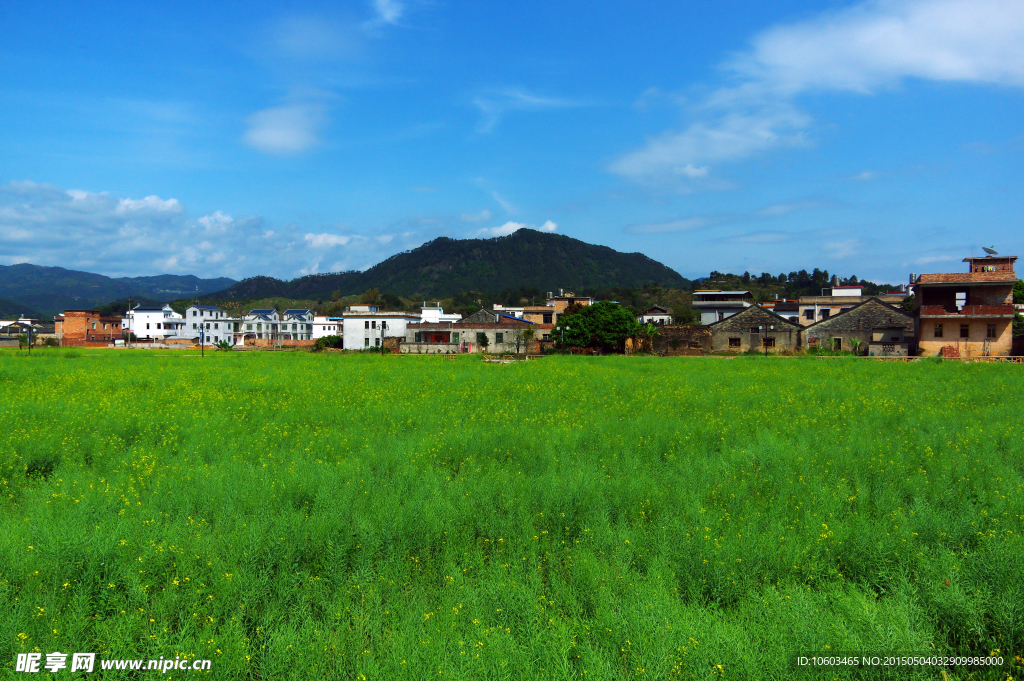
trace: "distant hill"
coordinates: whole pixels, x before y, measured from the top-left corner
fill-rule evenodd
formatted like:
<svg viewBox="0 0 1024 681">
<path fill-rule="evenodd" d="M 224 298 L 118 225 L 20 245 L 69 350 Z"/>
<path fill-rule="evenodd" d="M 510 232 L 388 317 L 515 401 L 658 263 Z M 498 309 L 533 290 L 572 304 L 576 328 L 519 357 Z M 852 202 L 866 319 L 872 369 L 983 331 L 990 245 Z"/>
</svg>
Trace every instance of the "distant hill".
<svg viewBox="0 0 1024 681">
<path fill-rule="evenodd" d="M 167 301 L 191 295 L 202 294 L 225 289 L 237 282 L 229 278 L 201 279 L 193 275 L 161 275 L 144 277 L 112 278 L 99 274 L 27 264 L 0 266 L 0 297 L 25 308 L 26 313 L 31 308 L 42 315 L 52 315 L 67 309 L 96 307 L 118 299 L 137 296 L 159 301 Z"/>
<path fill-rule="evenodd" d="M 20 303 L 4 299 L 0 299 L 0 319 L 16 319 L 22 316 L 33 319 L 37 319 L 43 316 L 39 312 Z"/>
<path fill-rule="evenodd" d="M 507 289 L 535 287 L 544 291 L 556 291 L 560 288 L 577 291 L 622 287 L 641 287 L 648 283 L 673 288 L 688 288 L 690 282 L 668 267 L 640 253 L 622 253 L 608 247 L 589 244 L 566 236 L 521 229 L 511 235 L 497 238 L 459 240 L 441 237 L 410 251 L 400 253 L 362 272 L 355 271 L 307 276 L 288 281 L 265 277 L 250 278 L 205 298 L 219 300 L 235 300 L 278 296 L 293 299 L 329 299 L 334 292 L 349 295 L 372 289 L 408 298 L 444 298 L 468 291 L 495 293 Z"/>
</svg>

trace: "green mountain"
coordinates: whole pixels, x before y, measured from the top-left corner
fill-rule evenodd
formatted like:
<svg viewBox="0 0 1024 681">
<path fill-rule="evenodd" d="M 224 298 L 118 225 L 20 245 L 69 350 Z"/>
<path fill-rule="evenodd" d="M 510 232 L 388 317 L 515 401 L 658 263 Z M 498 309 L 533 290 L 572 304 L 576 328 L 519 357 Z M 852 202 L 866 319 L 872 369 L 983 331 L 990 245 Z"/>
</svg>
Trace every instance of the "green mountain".
<svg viewBox="0 0 1024 681">
<path fill-rule="evenodd" d="M 441 237 L 410 251 L 397 254 L 367 270 L 306 276 L 286 282 L 268 277 L 250 278 L 205 298 L 219 300 L 262 298 L 277 296 L 295 299 L 329 299 L 334 292 L 349 295 L 372 289 L 408 298 L 445 298 L 468 291 L 496 293 L 502 290 L 535 287 L 543 291 L 572 290 L 577 292 L 618 287 L 640 287 L 651 284 L 674 288 L 688 288 L 690 283 L 675 271 L 640 253 L 625 254 L 604 246 L 592 245 L 566 236 L 521 229 L 510 236 L 487 239 L 454 239 Z"/>
<path fill-rule="evenodd" d="M 45 316 L 23 304 L 5 299 L 0 299 L 0 319 L 16 319 L 22 316 L 33 319 L 37 319 Z"/>
<path fill-rule="evenodd" d="M 9 301 L 16 307 L 32 308 L 42 315 L 53 315 L 66 309 L 92 308 L 120 298 L 141 297 L 159 301 L 168 301 L 191 295 L 199 295 L 224 289 L 236 282 L 230 278 L 201 279 L 192 275 L 161 275 L 144 277 L 112 278 L 99 274 L 27 264 L 9 266 L 0 266 L 0 297 Z"/>
</svg>

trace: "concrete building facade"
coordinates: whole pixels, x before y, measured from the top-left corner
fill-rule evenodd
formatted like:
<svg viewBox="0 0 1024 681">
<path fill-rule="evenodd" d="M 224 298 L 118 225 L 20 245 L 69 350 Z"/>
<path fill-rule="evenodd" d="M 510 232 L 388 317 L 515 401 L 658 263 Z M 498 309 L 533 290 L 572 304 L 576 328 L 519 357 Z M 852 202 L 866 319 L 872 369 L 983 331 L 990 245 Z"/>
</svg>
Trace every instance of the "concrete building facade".
<svg viewBox="0 0 1024 681">
<path fill-rule="evenodd" d="M 917 304 L 916 321 L 919 354 L 923 356 L 945 355 L 965 357 L 976 356 L 1007 356 L 1012 353 L 1013 287 L 1016 281 L 1014 266 L 1017 256 L 993 256 L 964 258 L 963 262 L 968 263 L 968 272 L 955 273 L 922 274 L 913 282 Z"/>
</svg>

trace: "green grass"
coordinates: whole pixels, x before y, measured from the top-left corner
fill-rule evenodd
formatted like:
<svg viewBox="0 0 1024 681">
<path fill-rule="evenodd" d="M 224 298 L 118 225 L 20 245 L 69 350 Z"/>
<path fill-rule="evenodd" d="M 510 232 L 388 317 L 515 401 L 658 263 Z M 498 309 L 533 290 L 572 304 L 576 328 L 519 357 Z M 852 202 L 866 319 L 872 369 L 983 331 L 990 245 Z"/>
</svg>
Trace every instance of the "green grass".
<svg viewBox="0 0 1024 681">
<path fill-rule="evenodd" d="M 82 350 L 0 351 L 0 402 L 4 426 L 0 456 L 0 651 L 0 669 L 12 676 L 17 652 L 96 652 L 107 658 L 209 657 L 217 679 L 538 679 L 795 678 L 795 655 L 841 651 L 1020 655 L 1024 647 L 1024 429 L 1020 416 L 1024 383 L 1019 365 L 932 363 L 895 364 L 850 360 L 557 357 L 509 365 L 437 358 L 297 353 L 210 353 Z M 903 669 L 857 677 L 941 679 L 939 670 Z M 950 668 L 948 679 L 1005 678 L 1008 669 L 987 674 Z M 832 671 L 807 678 L 854 678 Z M 197 677 L 196 672 L 168 672 L 167 678 Z"/>
</svg>

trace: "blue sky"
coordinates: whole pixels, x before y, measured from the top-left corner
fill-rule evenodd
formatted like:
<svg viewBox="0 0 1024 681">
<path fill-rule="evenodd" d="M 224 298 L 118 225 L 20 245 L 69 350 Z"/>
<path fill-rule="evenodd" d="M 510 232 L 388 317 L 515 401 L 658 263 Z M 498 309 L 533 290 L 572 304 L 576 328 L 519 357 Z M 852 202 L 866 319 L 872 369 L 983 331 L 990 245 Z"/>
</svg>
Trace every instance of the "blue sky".
<svg viewBox="0 0 1024 681">
<path fill-rule="evenodd" d="M 240 278 L 260 274 L 282 277 L 366 267 L 441 235 L 460 238 L 506 234 L 524 225 L 648 255 L 693 278 L 716 270 L 778 273 L 817 266 L 841 274 L 901 284 L 910 271 L 959 271 L 959 260 L 986 245 L 1019 255 L 1024 247 L 1024 5 L 1018 0 L 936 0 L 929 2 L 648 2 L 488 3 L 433 0 L 370 0 L 328 3 L 108 3 L 0 3 L 0 264 L 29 262 L 124 276 L 177 273 Z"/>
</svg>

